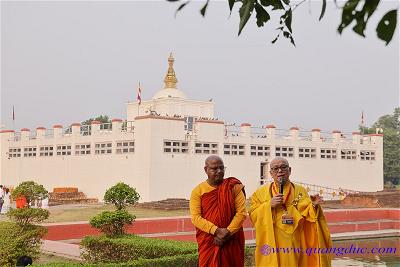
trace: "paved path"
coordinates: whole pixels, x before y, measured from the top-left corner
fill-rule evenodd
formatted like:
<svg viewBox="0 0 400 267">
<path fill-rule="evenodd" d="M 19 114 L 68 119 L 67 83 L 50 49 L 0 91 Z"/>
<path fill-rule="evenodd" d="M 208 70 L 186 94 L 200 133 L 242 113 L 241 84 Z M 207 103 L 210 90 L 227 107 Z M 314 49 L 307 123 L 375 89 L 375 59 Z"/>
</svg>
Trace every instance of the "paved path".
<svg viewBox="0 0 400 267">
<path fill-rule="evenodd" d="M 41 251 L 44 253 L 51 254 L 58 256 L 59 256 L 72 259 L 80 260 L 80 249 L 79 245 L 64 243 L 65 242 L 47 240 L 43 240 L 43 243 L 41 247 Z"/>
</svg>

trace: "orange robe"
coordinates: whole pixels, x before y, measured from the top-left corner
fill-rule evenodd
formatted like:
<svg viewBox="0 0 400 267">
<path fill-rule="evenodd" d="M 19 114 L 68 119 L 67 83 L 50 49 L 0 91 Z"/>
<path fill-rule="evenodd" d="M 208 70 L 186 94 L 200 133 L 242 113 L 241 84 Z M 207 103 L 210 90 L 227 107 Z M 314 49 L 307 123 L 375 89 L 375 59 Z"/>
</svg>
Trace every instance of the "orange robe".
<svg viewBox="0 0 400 267">
<path fill-rule="evenodd" d="M 229 240 L 221 247 L 214 244 L 214 235 L 208 233 L 196 228 L 196 236 L 198 244 L 199 254 L 199 267 L 244 267 L 244 245 L 245 241 L 243 229 L 242 228 L 231 236 Z M 201 198 L 202 217 L 220 228 L 227 228 L 235 215 L 235 204 L 232 192 L 234 185 L 242 183 L 237 179 L 232 177 L 223 180 L 222 184 L 210 192 L 203 194 Z"/>
</svg>

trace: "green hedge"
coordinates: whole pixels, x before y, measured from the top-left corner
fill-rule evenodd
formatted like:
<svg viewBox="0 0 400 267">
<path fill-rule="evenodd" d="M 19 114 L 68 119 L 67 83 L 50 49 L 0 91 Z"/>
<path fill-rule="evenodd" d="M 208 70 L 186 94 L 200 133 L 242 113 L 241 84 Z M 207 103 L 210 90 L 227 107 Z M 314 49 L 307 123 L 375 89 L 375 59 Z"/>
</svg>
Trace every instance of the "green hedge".
<svg viewBox="0 0 400 267">
<path fill-rule="evenodd" d="M 93 267 L 97 266 L 108 267 L 156 267 L 154 266 L 161 267 L 196 267 L 198 260 L 198 254 L 186 254 L 184 255 L 172 256 L 168 256 L 155 259 L 139 259 L 134 261 L 123 263 L 110 263 L 106 264 L 102 263 L 101 264 L 67 263 L 56 263 L 37 265 L 32 265 L 38 267 Z"/>
<path fill-rule="evenodd" d="M 104 236 L 89 236 L 82 239 L 81 246 L 85 249 L 81 256 L 88 262 L 95 263 L 112 263 L 131 262 L 141 258 L 148 259 L 153 259 L 168 256 L 191 254 L 197 253 L 197 244 L 192 242 L 188 242 L 168 240 L 164 240 L 142 237 L 134 235 L 125 235 L 118 238 L 112 238 Z"/>
<path fill-rule="evenodd" d="M 0 222 L 0 266 L 15 266 L 16 261 L 18 257 L 22 256 L 27 255 L 33 258 L 33 259 L 37 258 L 40 252 L 41 237 L 43 237 L 47 230 L 41 226 L 29 225 L 25 225 L 23 228 L 12 222 Z"/>
</svg>

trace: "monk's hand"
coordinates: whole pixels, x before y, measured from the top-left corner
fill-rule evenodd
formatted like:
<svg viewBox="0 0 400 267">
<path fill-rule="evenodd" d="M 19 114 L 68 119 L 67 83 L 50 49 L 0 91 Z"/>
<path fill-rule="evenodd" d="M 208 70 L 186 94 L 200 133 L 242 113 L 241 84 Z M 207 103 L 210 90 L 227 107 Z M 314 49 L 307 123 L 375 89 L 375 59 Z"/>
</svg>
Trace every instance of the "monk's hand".
<svg viewBox="0 0 400 267">
<path fill-rule="evenodd" d="M 214 244 L 221 247 L 222 245 L 223 247 L 224 241 L 217 237 L 214 237 Z"/>
<path fill-rule="evenodd" d="M 282 205 L 284 200 L 283 199 L 283 194 L 278 194 L 272 198 L 271 201 L 271 207 L 273 208 L 278 207 Z"/>
<path fill-rule="evenodd" d="M 226 229 L 228 228 L 217 228 L 215 232 L 215 237 L 223 241 L 225 241 L 229 238 L 230 234 L 230 232 Z"/>
<path fill-rule="evenodd" d="M 323 197 L 318 194 L 314 194 L 316 195 L 311 195 L 310 197 L 314 207 L 316 207 L 320 204 L 324 202 Z"/>
</svg>

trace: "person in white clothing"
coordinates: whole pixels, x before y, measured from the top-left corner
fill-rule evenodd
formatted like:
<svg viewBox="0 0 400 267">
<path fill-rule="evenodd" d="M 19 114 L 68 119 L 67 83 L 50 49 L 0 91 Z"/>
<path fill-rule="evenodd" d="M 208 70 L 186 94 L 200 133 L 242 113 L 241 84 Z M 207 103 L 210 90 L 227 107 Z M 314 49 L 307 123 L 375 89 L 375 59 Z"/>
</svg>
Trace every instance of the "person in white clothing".
<svg viewBox="0 0 400 267">
<path fill-rule="evenodd" d="M 3 198 L 4 202 L 1 210 L 1 214 L 5 214 L 9 211 L 11 203 L 11 196 L 10 192 L 8 188 L 6 188 L 4 194 Z"/>
</svg>

